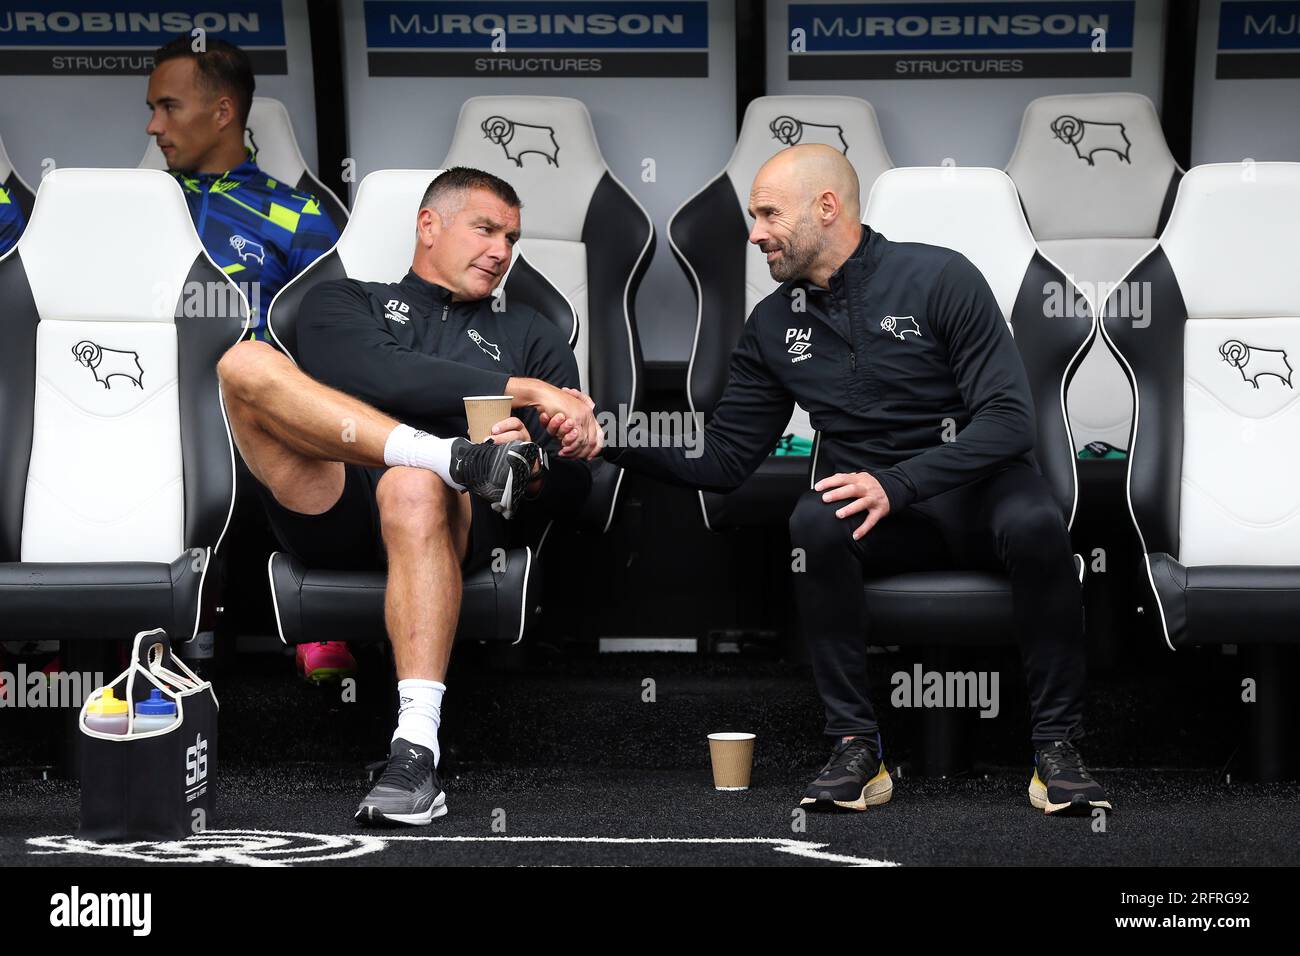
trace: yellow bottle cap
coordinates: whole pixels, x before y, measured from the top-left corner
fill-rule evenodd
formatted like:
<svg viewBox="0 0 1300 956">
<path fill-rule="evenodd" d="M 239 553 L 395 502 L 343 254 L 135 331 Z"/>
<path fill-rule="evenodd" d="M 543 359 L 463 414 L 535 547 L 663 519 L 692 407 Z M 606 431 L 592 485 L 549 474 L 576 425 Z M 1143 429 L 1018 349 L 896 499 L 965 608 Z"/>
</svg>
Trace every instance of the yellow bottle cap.
<svg viewBox="0 0 1300 956">
<path fill-rule="evenodd" d="M 127 701 L 116 699 L 112 688 L 105 688 L 101 697 L 91 702 L 87 709 L 87 715 L 106 716 L 126 714 L 128 709 Z"/>
</svg>

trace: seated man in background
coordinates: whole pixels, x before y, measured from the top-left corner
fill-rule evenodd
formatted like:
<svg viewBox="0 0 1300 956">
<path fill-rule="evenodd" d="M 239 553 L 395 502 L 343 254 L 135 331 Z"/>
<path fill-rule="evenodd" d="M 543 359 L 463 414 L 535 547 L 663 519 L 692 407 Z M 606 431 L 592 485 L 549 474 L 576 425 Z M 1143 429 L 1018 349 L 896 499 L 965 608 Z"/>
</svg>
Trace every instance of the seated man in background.
<svg viewBox="0 0 1300 956">
<path fill-rule="evenodd" d="M 258 167 L 255 154 L 245 146 L 245 128 L 256 84 L 248 56 L 239 48 L 218 38 L 207 38 L 205 53 L 194 52 L 189 35 L 175 39 L 155 52 L 155 66 L 149 80 L 147 102 L 152 114 L 146 132 L 155 138 L 169 169 L 181 186 L 203 244 L 212 260 L 241 287 L 249 301 L 253 319 L 252 338 L 266 338 L 264 316 L 276 292 L 338 241 L 338 231 L 316 199 L 272 178 Z M 356 671 L 355 661 L 344 642 L 325 642 L 297 647 L 296 664 L 304 679 L 315 682 L 340 678 Z"/>
<path fill-rule="evenodd" d="M 0 185 L 0 257 L 8 252 L 17 242 L 25 227 L 25 218 L 21 208 L 13 196 Z"/>
<path fill-rule="evenodd" d="M 361 824 L 426 824 L 447 811 L 438 778 L 440 707 L 459 614 L 463 572 L 479 569 L 510 543 L 505 522 L 523 502 L 543 518 L 577 517 L 591 488 L 590 459 L 603 441 L 589 400 L 563 390 L 579 386 L 578 366 L 566 338 L 553 323 L 526 305 L 494 309 L 491 293 L 505 276 L 520 229 L 520 200 L 508 183 L 488 173 L 456 166 L 431 182 L 416 216 L 416 252 L 410 271 L 398 284 L 339 279 L 318 284 L 303 297 L 298 316 L 298 366 L 264 342 L 240 341 L 222 359 L 218 368 L 234 438 L 259 487 L 273 528 L 283 547 L 314 569 L 387 569 L 385 620 L 398 676 L 399 709 L 387 768 L 354 814 Z M 466 441 L 465 395 L 508 395 L 519 413 L 493 425 L 493 438 L 479 445 Z M 538 420 L 540 410 L 570 424 L 558 439 L 545 433 Z M 548 460 L 533 437 L 544 439 L 557 454 Z"/>
<path fill-rule="evenodd" d="M 211 258 L 247 292 L 254 311 L 253 337 L 261 337 L 265 312 L 276 292 L 338 241 L 338 230 L 321 209 L 317 198 L 278 181 L 258 168 L 255 152 L 245 146 L 245 129 L 256 83 L 247 54 L 234 45 L 217 38 L 207 38 L 205 53 L 193 52 L 189 36 L 181 36 L 156 51 L 146 100 L 152 115 L 145 132 L 154 137 L 170 171 L 180 183 L 202 240 Z"/>
</svg>

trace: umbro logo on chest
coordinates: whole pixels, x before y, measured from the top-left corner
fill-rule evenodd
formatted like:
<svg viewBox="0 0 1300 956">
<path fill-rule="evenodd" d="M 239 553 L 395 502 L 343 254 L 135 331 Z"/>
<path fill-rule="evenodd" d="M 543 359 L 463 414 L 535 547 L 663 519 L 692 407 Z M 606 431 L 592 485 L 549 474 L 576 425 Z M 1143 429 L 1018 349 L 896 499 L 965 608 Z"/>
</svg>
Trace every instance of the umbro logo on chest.
<svg viewBox="0 0 1300 956">
<path fill-rule="evenodd" d="M 792 355 L 791 362 L 796 363 L 812 357 L 811 348 L 811 329 L 787 328 L 784 341 L 788 344 L 787 352 Z"/>
<path fill-rule="evenodd" d="M 385 303 L 385 318 L 403 325 L 408 322 L 410 308 L 408 304 L 395 299 L 389 300 Z"/>
</svg>

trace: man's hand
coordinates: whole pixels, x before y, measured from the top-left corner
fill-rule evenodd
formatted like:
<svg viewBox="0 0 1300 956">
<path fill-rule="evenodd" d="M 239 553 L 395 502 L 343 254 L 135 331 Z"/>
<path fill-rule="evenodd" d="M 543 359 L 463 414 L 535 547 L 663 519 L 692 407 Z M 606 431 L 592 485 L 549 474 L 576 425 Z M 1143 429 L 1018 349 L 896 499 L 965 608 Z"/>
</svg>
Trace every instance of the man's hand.
<svg viewBox="0 0 1300 956">
<path fill-rule="evenodd" d="M 590 459 L 596 456 L 604 446 L 603 432 L 594 415 L 594 401 L 580 390 L 566 387 L 557 391 L 564 397 L 564 404 L 557 403 L 554 408 L 544 408 L 539 411 L 539 420 L 549 433 L 562 442 L 560 456 Z"/>
<path fill-rule="evenodd" d="M 512 377 L 507 384 L 507 391 L 515 397 L 514 407 L 526 406 L 536 409 L 544 426 L 562 442 L 560 453 L 561 457 L 590 459 L 598 453 L 603 445 L 603 436 L 593 413 L 594 403 L 576 390 L 558 388 L 540 379 Z M 553 420 L 560 418 L 559 425 Z"/>
<path fill-rule="evenodd" d="M 491 431 L 491 437 L 496 444 L 505 444 L 513 440 L 528 442 L 532 440 L 523 422 L 516 417 L 510 417 L 493 425 Z M 536 494 L 541 482 L 540 461 L 535 462 L 532 473 L 533 477 L 526 490 L 529 495 Z"/>
<path fill-rule="evenodd" d="M 823 479 L 814 485 L 814 490 L 823 492 L 823 501 L 828 502 L 855 499 L 835 512 L 837 517 L 844 518 L 866 511 L 867 517 L 851 536 L 855 541 L 866 535 L 877 522 L 889 513 L 890 505 L 888 498 L 879 482 L 869 472 L 839 473 Z"/>
</svg>

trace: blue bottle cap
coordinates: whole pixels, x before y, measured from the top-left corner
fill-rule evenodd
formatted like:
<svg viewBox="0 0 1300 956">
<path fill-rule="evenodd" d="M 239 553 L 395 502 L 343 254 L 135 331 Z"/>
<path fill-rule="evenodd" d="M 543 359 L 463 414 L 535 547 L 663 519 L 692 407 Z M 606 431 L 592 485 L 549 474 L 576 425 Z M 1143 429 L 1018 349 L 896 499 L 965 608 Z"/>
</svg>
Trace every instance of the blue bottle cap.
<svg viewBox="0 0 1300 956">
<path fill-rule="evenodd" d="M 178 713 L 175 702 L 162 696 L 161 690 L 155 688 L 151 690 L 150 697 L 137 703 L 135 712 L 137 716 L 174 716 Z"/>
</svg>

